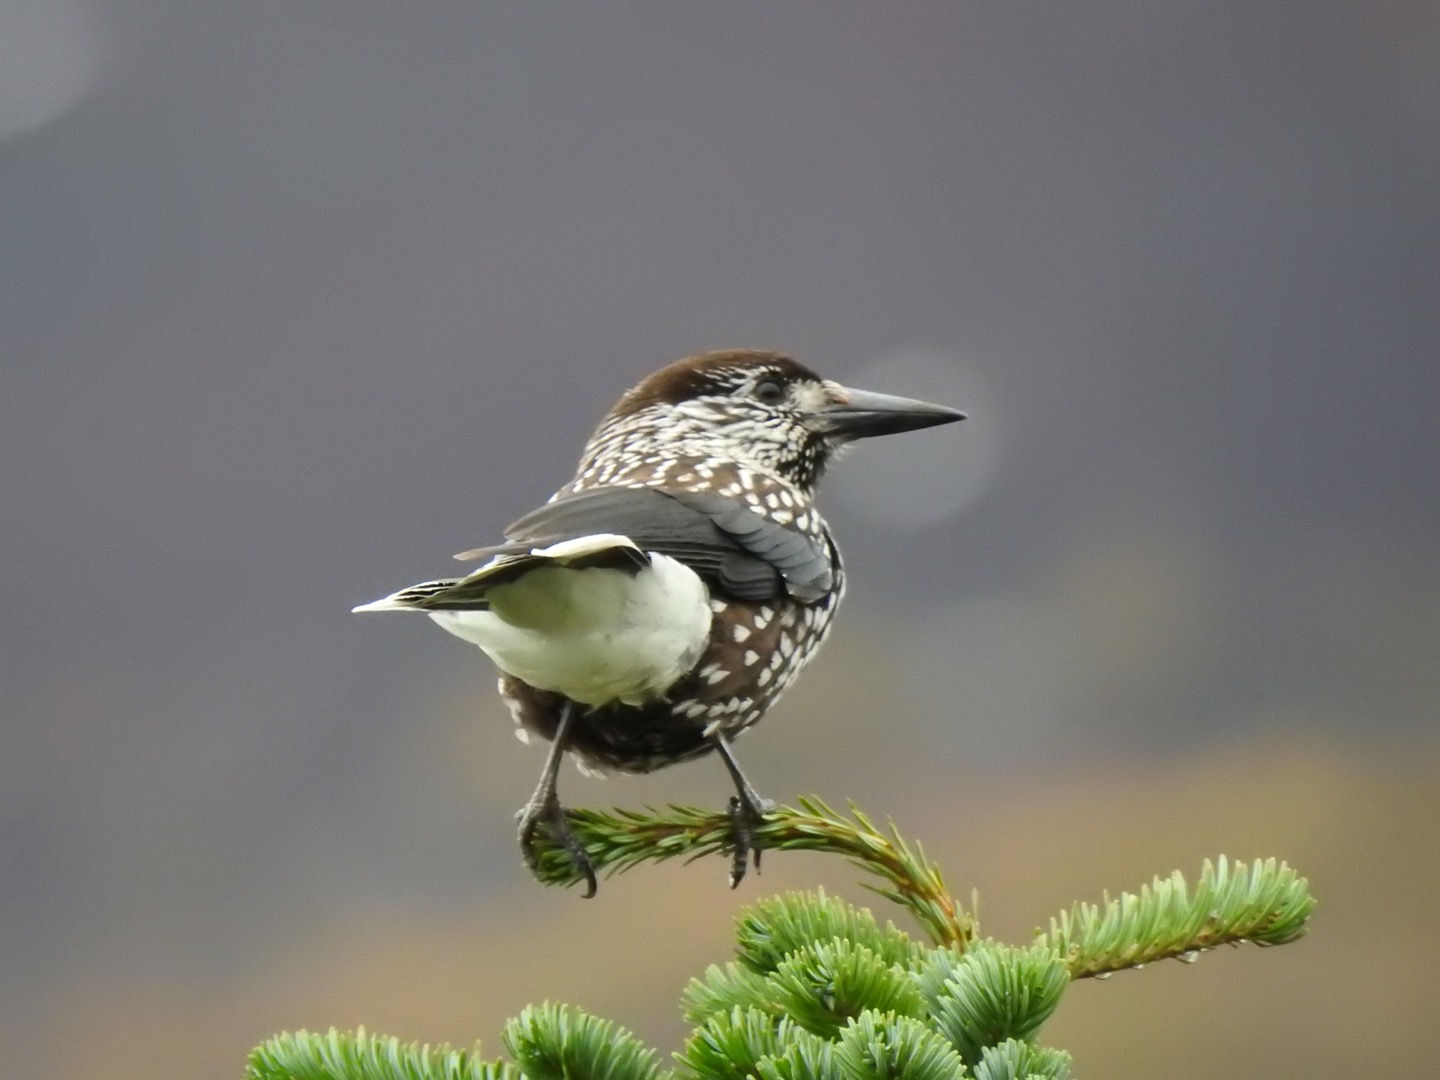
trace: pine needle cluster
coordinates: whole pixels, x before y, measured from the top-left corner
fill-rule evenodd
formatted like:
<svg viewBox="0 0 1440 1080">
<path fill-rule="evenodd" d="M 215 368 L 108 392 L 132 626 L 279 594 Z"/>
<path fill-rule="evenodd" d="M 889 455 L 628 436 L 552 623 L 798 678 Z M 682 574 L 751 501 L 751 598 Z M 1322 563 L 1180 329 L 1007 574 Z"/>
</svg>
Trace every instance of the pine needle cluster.
<svg viewBox="0 0 1440 1080">
<path fill-rule="evenodd" d="M 1220 945 L 1289 943 L 1305 933 L 1314 903 L 1305 880 L 1281 862 L 1206 861 L 1193 890 L 1178 872 L 1098 904 L 1080 903 L 1052 918 L 1031 943 L 1015 946 L 980 937 L 975 919 L 946 890 L 939 870 L 891 827 L 883 832 L 856 809 L 845 818 L 815 799 L 772 813 L 754 837 L 763 848 L 821 850 L 841 855 L 879 879 L 868 887 L 910 912 L 926 935 L 923 941 L 821 890 L 780 895 L 754 904 L 738 917 L 735 958 L 691 981 L 682 996 L 682 1010 L 693 1031 L 669 1067 L 625 1029 L 566 1005 L 531 1006 L 506 1025 L 502 1037 L 509 1059 L 486 1059 L 479 1051 L 409 1044 L 363 1031 L 281 1034 L 252 1051 L 246 1080 L 966 1080 L 1061 1080 L 1069 1075 L 1070 1055 L 1038 1044 L 1038 1033 L 1072 982 L 1171 958 L 1187 962 Z M 644 862 L 722 852 L 728 840 L 728 818 L 672 806 L 666 813 L 575 812 L 571 825 L 596 867 L 612 874 Z M 561 851 L 543 851 L 536 874 L 553 884 L 572 884 L 575 873 Z"/>
</svg>

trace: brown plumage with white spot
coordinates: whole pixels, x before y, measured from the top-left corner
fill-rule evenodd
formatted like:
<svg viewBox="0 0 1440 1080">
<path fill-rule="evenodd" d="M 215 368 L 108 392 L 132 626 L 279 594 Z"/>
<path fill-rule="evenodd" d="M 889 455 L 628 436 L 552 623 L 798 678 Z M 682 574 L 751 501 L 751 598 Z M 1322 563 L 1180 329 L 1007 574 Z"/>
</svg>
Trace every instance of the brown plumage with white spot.
<svg viewBox="0 0 1440 1080">
<path fill-rule="evenodd" d="M 824 642 L 846 585 L 839 551 L 814 502 L 815 486 L 837 451 L 853 440 L 963 420 L 954 409 L 844 387 L 777 353 L 733 349 L 689 357 L 650 375 L 621 398 L 586 443 L 575 477 L 547 502 L 506 529 L 506 543 L 463 554 L 483 563 L 468 576 L 425 582 L 355 610 L 425 610 L 446 630 L 478 645 L 500 668 L 500 691 L 522 731 L 552 740 L 541 783 L 519 816 L 522 852 L 533 867 L 535 830 L 543 825 L 567 851 L 594 895 L 594 870 L 570 829 L 556 791 L 557 766 L 566 751 L 591 768 L 644 773 L 717 750 L 736 784 L 732 886 L 743 876 L 754 827 L 768 807 L 741 774 L 729 742 L 762 717 Z"/>
</svg>

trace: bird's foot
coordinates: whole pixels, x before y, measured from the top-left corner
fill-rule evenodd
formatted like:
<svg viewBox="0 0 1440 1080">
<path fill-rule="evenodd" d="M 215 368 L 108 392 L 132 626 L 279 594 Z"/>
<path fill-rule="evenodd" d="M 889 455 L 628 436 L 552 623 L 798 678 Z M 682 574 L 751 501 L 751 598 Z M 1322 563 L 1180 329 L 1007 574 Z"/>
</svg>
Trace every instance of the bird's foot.
<svg viewBox="0 0 1440 1080">
<path fill-rule="evenodd" d="M 585 881 L 586 887 L 583 897 L 587 899 L 594 897 L 598 887 L 593 865 L 570 826 L 567 813 L 552 790 L 547 797 L 534 798 L 516 814 L 519 823 L 518 836 L 523 859 L 528 869 L 538 876 L 539 860 L 535 845 L 536 831 L 543 824 L 553 842 L 564 849 L 575 872 Z"/>
<path fill-rule="evenodd" d="M 753 852 L 753 863 L 756 873 L 760 872 L 762 851 L 755 843 L 755 830 L 763 823 L 765 815 L 774 809 L 774 804 L 768 800 L 762 799 L 750 792 L 748 798 L 742 798 L 739 794 L 730 797 L 728 809 L 732 830 L 732 860 L 730 874 L 730 888 L 736 889 L 745 876 Z"/>
</svg>

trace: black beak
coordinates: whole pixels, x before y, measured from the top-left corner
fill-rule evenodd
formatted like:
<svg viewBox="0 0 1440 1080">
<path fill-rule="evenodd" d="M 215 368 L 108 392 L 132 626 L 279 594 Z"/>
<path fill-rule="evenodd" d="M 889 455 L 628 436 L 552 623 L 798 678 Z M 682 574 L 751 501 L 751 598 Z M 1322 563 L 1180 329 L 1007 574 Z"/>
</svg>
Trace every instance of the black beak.
<svg viewBox="0 0 1440 1080">
<path fill-rule="evenodd" d="M 964 420 L 967 414 L 951 408 L 907 398 L 848 388 L 844 388 L 837 397 L 843 398 L 825 410 L 823 416 L 829 434 L 845 440 L 852 440 L 915 430 Z"/>
</svg>

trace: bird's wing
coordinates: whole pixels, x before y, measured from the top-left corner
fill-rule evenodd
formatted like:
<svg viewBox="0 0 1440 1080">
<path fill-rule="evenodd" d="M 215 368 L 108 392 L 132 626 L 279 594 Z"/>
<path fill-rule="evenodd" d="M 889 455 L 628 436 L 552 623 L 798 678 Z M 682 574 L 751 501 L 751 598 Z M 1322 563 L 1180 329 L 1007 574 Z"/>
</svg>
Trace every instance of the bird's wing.
<svg viewBox="0 0 1440 1080">
<path fill-rule="evenodd" d="M 596 534 L 617 534 L 629 539 L 640 551 L 657 552 L 681 561 L 732 598 L 755 601 L 778 598 L 782 593 L 809 603 L 828 593 L 834 581 L 829 553 L 804 534 L 764 518 L 734 499 L 708 494 L 666 492 L 655 488 L 613 488 L 592 489 L 553 501 L 520 518 L 505 531 L 510 544 L 464 553 L 464 557 L 492 557 Z"/>
</svg>

